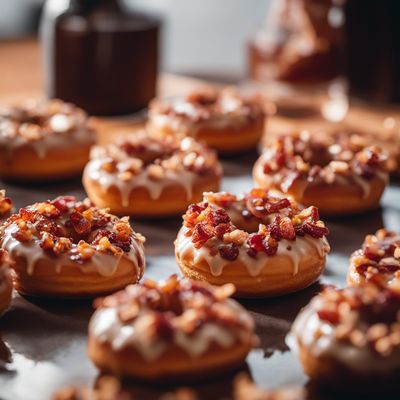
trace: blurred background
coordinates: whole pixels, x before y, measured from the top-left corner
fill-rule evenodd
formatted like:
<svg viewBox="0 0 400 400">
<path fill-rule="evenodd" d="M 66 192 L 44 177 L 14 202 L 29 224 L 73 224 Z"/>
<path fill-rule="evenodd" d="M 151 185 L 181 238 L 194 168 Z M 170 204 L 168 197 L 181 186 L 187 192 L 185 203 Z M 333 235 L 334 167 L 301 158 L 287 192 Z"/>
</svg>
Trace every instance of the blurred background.
<svg viewBox="0 0 400 400">
<path fill-rule="evenodd" d="M 127 7 L 131 8 L 135 7 L 158 14 L 163 20 L 161 68 L 165 71 L 183 73 L 188 75 L 222 77 L 226 80 L 234 79 L 244 76 L 246 71 L 245 43 L 252 34 L 262 25 L 269 6 L 270 0 L 133 0 L 123 0 Z M 0 0 L 0 39 L 8 39 L 34 35 L 37 30 L 40 15 L 44 0 Z"/>
</svg>

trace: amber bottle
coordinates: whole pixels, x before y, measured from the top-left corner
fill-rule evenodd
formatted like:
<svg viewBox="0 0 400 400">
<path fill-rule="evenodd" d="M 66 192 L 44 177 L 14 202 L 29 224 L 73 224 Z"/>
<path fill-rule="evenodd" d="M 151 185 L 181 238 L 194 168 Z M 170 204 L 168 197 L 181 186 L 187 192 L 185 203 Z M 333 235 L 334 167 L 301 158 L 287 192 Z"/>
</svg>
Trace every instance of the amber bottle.
<svg viewBox="0 0 400 400">
<path fill-rule="evenodd" d="M 155 94 L 158 69 L 158 49 L 160 20 L 156 17 L 137 12 L 128 11 L 119 0 L 48 0 L 45 7 L 41 29 L 46 90 L 49 97 L 72 102 L 94 115 L 117 115 L 133 113 L 145 107 Z"/>
</svg>

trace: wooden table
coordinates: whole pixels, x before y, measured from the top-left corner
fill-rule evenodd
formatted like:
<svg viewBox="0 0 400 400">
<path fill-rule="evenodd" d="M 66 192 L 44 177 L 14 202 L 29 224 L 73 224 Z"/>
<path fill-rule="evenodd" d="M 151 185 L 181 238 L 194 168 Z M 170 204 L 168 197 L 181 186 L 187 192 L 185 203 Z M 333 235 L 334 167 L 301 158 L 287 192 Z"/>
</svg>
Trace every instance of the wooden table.
<svg viewBox="0 0 400 400">
<path fill-rule="evenodd" d="M 47 400 L 55 389 L 65 384 L 80 382 L 92 384 L 98 377 L 98 373 L 86 356 L 87 326 L 92 310 L 90 302 L 35 300 L 15 294 L 11 307 L 0 320 L 0 399 L 5 400 Z M 320 289 L 322 282 L 344 285 L 348 259 L 352 251 L 359 247 L 365 235 L 383 226 L 400 230 L 400 188 L 392 185 L 384 195 L 382 208 L 365 215 L 327 221 L 331 232 L 329 239 L 332 249 L 325 272 L 320 282 L 299 293 L 279 298 L 247 301 L 242 302 L 255 319 L 257 332 L 261 339 L 259 347 L 252 351 L 241 369 L 250 374 L 257 383 L 265 387 L 277 387 L 290 384 L 305 385 L 311 399 L 344 399 L 343 394 L 337 397 L 327 394 L 316 393 L 308 383 L 296 358 L 286 346 L 285 337 L 296 314 Z M 24 97 L 41 95 L 40 74 L 37 45 L 34 41 L 0 44 L 0 101 L 10 101 Z M 160 279 L 178 271 L 174 257 L 173 241 L 181 224 L 180 218 L 151 221 L 133 221 L 133 227 L 147 237 L 146 248 L 147 265 L 145 277 Z M 71 195 L 83 198 L 85 194 L 79 180 L 65 182 L 25 186 L 1 183 L 15 202 L 16 208 L 62 194 Z M 242 156 L 223 160 L 224 174 L 222 189 L 239 193 L 252 187 L 251 168 L 258 154 L 252 153 Z M 218 400 L 231 398 L 234 373 L 222 374 L 214 379 L 190 386 L 199 394 L 199 400 Z M 175 76 L 161 75 L 159 94 L 170 94 L 189 89 L 202 82 Z M 174 388 L 129 381 L 124 383 L 124 387 L 137 394 L 139 400 L 156 400 L 162 392 Z M 107 129 L 126 123 L 106 121 Z M 294 121 L 283 117 L 283 122 L 296 125 Z"/>
</svg>

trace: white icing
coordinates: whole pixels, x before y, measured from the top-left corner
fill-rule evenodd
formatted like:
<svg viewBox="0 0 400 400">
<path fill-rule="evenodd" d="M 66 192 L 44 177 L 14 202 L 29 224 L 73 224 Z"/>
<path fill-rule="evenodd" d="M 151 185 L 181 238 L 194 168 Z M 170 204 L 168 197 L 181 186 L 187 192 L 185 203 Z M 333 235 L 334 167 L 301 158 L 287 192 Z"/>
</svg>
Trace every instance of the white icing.
<svg viewBox="0 0 400 400">
<path fill-rule="evenodd" d="M 290 333 L 287 338 L 287 343 L 292 350 L 298 351 L 298 345 L 301 344 L 308 348 L 315 357 L 326 355 L 334 358 L 346 366 L 361 372 L 386 372 L 400 367 L 400 346 L 389 356 L 382 356 L 376 353 L 367 346 L 358 347 L 345 342 L 339 341 L 335 338 L 335 333 L 332 325 L 327 322 L 320 320 L 316 311 L 319 307 L 321 302 L 320 298 L 314 298 L 309 305 L 304 308 L 299 314 L 293 324 Z"/>
<path fill-rule="evenodd" d="M 276 255 L 290 258 L 293 266 L 293 275 L 297 275 L 302 260 L 309 255 L 310 250 L 316 250 L 321 258 L 325 257 L 330 249 L 326 238 L 316 239 L 306 235 L 302 237 L 297 236 L 295 241 L 281 240 L 279 242 L 278 250 Z M 193 254 L 193 260 L 195 264 L 200 263 L 203 259 L 208 265 L 213 276 L 220 276 L 223 272 L 224 268 L 229 268 L 232 262 L 221 257 L 219 253 L 211 256 L 208 247 L 204 246 L 199 249 L 194 247 L 190 236 L 186 236 L 187 228 L 182 228 L 175 242 L 176 253 L 179 258 L 184 258 Z M 255 277 L 260 275 L 261 273 L 271 275 L 278 275 L 282 273 L 280 265 L 276 263 L 276 256 L 269 256 L 262 253 L 258 253 L 256 258 L 250 257 L 247 253 L 247 248 L 243 245 L 239 247 L 239 255 L 237 259 L 245 265 L 250 276 Z"/>
<path fill-rule="evenodd" d="M 135 175 L 129 180 L 121 180 L 118 175 L 119 171 L 111 173 L 105 171 L 101 166 L 106 162 L 107 158 L 95 158 L 90 161 L 85 168 L 84 174 L 90 179 L 99 183 L 105 193 L 111 187 L 116 187 L 121 195 L 122 206 L 126 207 L 129 206 L 131 192 L 136 188 L 141 187 L 146 188 L 152 200 L 156 200 L 160 198 L 164 189 L 169 186 L 176 185 L 183 187 L 185 190 L 187 199 L 191 200 L 193 188 L 199 178 L 199 174 L 185 169 L 177 171 L 170 169 L 166 169 L 163 177 L 159 179 L 155 179 L 149 176 L 147 169 L 143 169 Z M 222 173 L 221 165 L 217 164 L 216 171 L 212 173 L 220 176 Z"/>
<path fill-rule="evenodd" d="M 21 242 L 14 238 L 12 234 L 18 230 L 17 224 L 12 224 L 4 229 L 4 233 L 1 244 L 2 248 L 8 251 L 11 256 L 18 257 L 22 257 L 26 263 L 26 270 L 28 275 L 34 274 L 36 264 L 41 260 L 46 260 L 52 264 L 57 274 L 61 273 L 63 267 L 73 267 L 78 268 L 84 273 L 90 273 L 95 271 L 100 275 L 104 277 L 109 277 L 116 273 L 122 257 L 130 260 L 139 268 L 144 258 L 144 250 L 142 245 L 137 241 L 132 241 L 132 248 L 129 253 L 123 253 L 117 256 L 96 251 L 88 263 L 77 263 L 70 260 L 69 253 L 60 254 L 55 257 L 50 255 L 40 247 L 40 238 L 34 237 L 30 240 L 25 242 Z"/>
<path fill-rule="evenodd" d="M 148 318 L 153 313 L 149 310 L 143 310 L 135 320 L 128 322 L 121 321 L 119 317 L 117 308 L 101 308 L 94 313 L 89 325 L 89 334 L 96 336 L 99 341 L 109 343 L 114 350 L 118 351 L 127 347 L 134 347 L 148 362 L 153 362 L 160 358 L 164 352 L 168 349 L 168 343 L 162 339 L 158 338 L 153 340 L 149 337 L 147 324 Z M 187 353 L 191 357 L 195 358 L 199 357 L 207 351 L 213 343 L 219 344 L 222 348 L 227 349 L 233 346 L 238 341 L 250 341 L 254 327 L 254 322 L 241 305 L 230 299 L 228 299 L 224 302 L 234 309 L 236 315 L 246 328 L 244 329 L 233 330 L 215 322 L 207 322 L 193 334 L 187 334 L 177 326 L 173 331 L 174 333 L 172 342 Z M 177 316 L 175 320 L 179 320 L 182 316 Z M 184 312 L 191 312 L 190 309 Z"/>
</svg>

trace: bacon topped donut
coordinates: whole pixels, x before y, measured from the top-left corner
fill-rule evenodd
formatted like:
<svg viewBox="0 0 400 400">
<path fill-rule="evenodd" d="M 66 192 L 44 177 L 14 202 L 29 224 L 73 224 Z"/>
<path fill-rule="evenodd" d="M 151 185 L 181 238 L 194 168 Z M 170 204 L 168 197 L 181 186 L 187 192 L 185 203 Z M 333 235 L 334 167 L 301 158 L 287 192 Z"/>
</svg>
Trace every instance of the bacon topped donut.
<svg viewBox="0 0 400 400">
<path fill-rule="evenodd" d="M 218 190 L 222 173 L 222 169 L 214 152 L 190 138 L 185 138 L 181 140 L 171 137 L 163 138 L 155 138 L 142 133 L 123 138 L 113 144 L 102 147 L 98 147 L 93 150 L 90 161 L 85 168 L 83 182 L 88 195 L 97 206 L 110 208 L 116 214 L 128 214 L 138 216 L 155 216 L 176 215 L 184 211 L 189 204 L 200 200 L 204 191 Z"/>
<path fill-rule="evenodd" d="M 11 300 L 13 286 L 10 272 L 10 268 L 12 264 L 12 262 L 6 251 L 0 249 L 0 315 L 7 309 Z"/>
<path fill-rule="evenodd" d="M 2 219 L 7 218 L 10 214 L 12 210 L 12 202 L 10 198 L 8 197 L 6 197 L 6 193 L 5 190 L 0 190 L 0 223 Z"/>
<path fill-rule="evenodd" d="M 8 179 L 23 180 L 36 180 L 55 179 L 75 176 L 81 173 L 89 157 L 90 146 L 95 142 L 95 133 L 89 122 L 87 115 L 84 111 L 69 103 L 65 103 L 60 100 L 51 100 L 47 101 L 33 101 L 14 107 L 4 107 L 0 109 L 0 177 Z"/>
<path fill-rule="evenodd" d="M 356 286 L 370 280 L 392 287 L 396 286 L 400 289 L 400 235 L 395 232 L 384 229 L 380 229 L 373 235 L 368 235 L 365 239 L 361 249 L 354 252 L 350 259 L 350 265 L 347 278 L 348 285 Z"/>
<path fill-rule="evenodd" d="M 262 98 L 241 94 L 231 88 L 219 91 L 208 88 L 193 92 L 184 97 L 170 99 L 156 100 L 150 104 L 148 128 L 152 133 L 159 136 L 191 136 L 222 153 L 235 153 L 247 151 L 256 147 L 263 134 L 266 115 Z"/>
<path fill-rule="evenodd" d="M 224 192 L 218 193 L 205 193 L 202 203 L 191 205 L 183 217 L 184 223 L 175 242 L 176 257 L 183 274 L 194 279 L 205 280 L 213 284 L 234 283 L 239 296 L 260 296 L 277 295 L 298 290 L 308 286 L 318 278 L 324 268 L 326 255 L 330 249 L 325 237 L 329 232 L 319 217 L 317 207 L 311 207 L 300 211 L 296 204 L 288 199 L 275 197 L 263 189 L 254 189 L 247 194 L 239 196 Z"/>
<path fill-rule="evenodd" d="M 120 219 L 104 210 L 92 206 L 87 199 L 81 202 L 70 196 L 61 196 L 52 201 L 37 203 L 22 209 L 16 214 L 10 217 L 5 224 L 1 245 L 15 262 L 15 285 L 17 290 L 28 295 L 60 297 L 91 297 L 115 291 L 139 280 L 143 274 L 145 262 L 143 244 L 144 238 L 131 229 L 127 216 Z"/>
<path fill-rule="evenodd" d="M 288 343 L 299 353 L 299 357 L 305 371 L 311 378 L 320 383 L 338 389 L 343 389 L 347 392 L 356 391 L 391 391 L 398 387 L 400 375 L 400 291 L 386 288 L 379 285 L 369 283 L 355 287 L 340 289 L 327 287 L 306 306 L 297 317 L 288 338 Z"/>
<path fill-rule="evenodd" d="M 180 280 L 174 275 L 164 281 L 158 282 L 147 280 L 142 284 L 128 286 L 125 290 L 95 302 L 97 309 L 89 323 L 89 356 L 97 367 L 103 372 L 149 380 L 172 380 L 207 375 L 237 367 L 242 363 L 255 342 L 254 323 L 247 311 L 235 301 L 228 298 L 234 291 L 234 285 L 217 287 L 185 278 Z"/>
<path fill-rule="evenodd" d="M 377 147 L 363 148 L 349 141 L 337 142 L 333 136 L 318 137 L 307 132 L 302 132 L 298 134 L 280 136 L 271 147 L 266 150 L 256 163 L 253 172 L 255 182 L 262 187 L 276 190 L 291 196 L 301 204 L 317 206 L 323 215 L 342 215 L 362 212 L 377 207 L 388 180 L 388 173 L 386 169 L 386 158 Z"/>
</svg>

